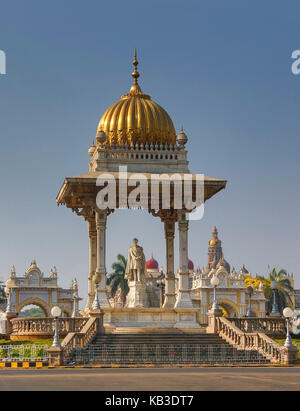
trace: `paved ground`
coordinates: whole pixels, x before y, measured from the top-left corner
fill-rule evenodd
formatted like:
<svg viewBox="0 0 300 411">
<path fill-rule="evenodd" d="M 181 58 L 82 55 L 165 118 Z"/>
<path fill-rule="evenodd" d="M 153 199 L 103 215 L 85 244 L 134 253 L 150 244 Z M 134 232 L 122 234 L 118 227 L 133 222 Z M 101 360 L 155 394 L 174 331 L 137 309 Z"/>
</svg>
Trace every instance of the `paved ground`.
<svg viewBox="0 0 300 411">
<path fill-rule="evenodd" d="M 188 390 L 198 391 L 206 390 L 300 390 L 300 368 L 227 368 L 196 368 L 174 369 L 43 369 L 0 369 L 0 391 L 7 390 L 75 390 L 120 391 L 161 390 L 177 391 Z"/>
</svg>

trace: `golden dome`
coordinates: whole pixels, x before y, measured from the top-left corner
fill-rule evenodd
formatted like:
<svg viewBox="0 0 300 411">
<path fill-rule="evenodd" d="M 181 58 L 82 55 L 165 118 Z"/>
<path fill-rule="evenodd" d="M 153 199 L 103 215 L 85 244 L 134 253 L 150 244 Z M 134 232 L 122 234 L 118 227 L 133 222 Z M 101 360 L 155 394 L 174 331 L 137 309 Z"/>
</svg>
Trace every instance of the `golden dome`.
<svg viewBox="0 0 300 411">
<path fill-rule="evenodd" d="M 221 244 L 220 240 L 213 238 L 209 241 L 209 245 L 212 246 L 220 246 Z"/>
<path fill-rule="evenodd" d="M 153 101 L 149 95 L 143 94 L 137 81 L 139 74 L 137 70 L 138 62 L 136 58 L 136 49 L 133 63 L 135 67 L 132 75 L 134 82 L 128 94 L 122 96 L 120 100 L 107 109 L 100 120 L 97 132 L 104 131 L 110 145 L 113 143 L 123 144 L 127 143 L 129 145 L 138 143 L 149 144 L 176 144 L 176 135 L 173 123 L 169 115 L 163 108 Z"/>
<path fill-rule="evenodd" d="M 218 232 L 216 226 L 214 226 L 212 233 L 212 237 L 210 241 L 209 242 L 209 246 L 214 247 L 220 247 L 222 242 L 218 238 Z"/>
</svg>

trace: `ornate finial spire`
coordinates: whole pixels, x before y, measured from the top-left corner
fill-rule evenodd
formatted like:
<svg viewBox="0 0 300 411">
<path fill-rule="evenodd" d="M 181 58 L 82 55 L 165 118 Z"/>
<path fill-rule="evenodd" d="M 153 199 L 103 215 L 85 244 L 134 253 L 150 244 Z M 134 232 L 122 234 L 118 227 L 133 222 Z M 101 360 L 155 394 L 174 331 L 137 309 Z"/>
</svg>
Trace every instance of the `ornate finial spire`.
<svg viewBox="0 0 300 411">
<path fill-rule="evenodd" d="M 138 84 L 137 78 L 138 79 L 140 75 L 137 69 L 138 64 L 136 48 L 134 50 L 134 61 L 133 59 L 134 70 L 132 73 L 132 77 L 134 78 L 134 82 L 130 90 L 130 93 L 128 94 L 141 94 L 141 90 Z"/>
<path fill-rule="evenodd" d="M 138 63 L 137 59 L 137 55 L 136 48 L 134 50 L 134 61 L 133 59 L 134 70 L 132 74 L 132 76 L 134 79 L 134 83 L 137 84 L 137 80 L 140 75 L 137 69 Z"/>
</svg>

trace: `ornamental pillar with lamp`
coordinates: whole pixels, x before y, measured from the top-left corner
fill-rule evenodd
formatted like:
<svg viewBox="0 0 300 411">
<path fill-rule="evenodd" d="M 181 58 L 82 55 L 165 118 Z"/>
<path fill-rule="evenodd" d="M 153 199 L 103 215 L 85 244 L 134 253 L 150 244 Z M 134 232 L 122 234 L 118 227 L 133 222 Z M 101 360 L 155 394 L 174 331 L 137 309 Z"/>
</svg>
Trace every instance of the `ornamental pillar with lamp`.
<svg viewBox="0 0 300 411">
<path fill-rule="evenodd" d="M 252 308 L 251 299 L 254 291 L 252 286 L 248 286 L 246 289 L 246 293 L 248 297 L 248 309 L 246 315 L 246 317 L 255 317 L 255 315 L 252 310 Z"/>
<path fill-rule="evenodd" d="M 290 329 L 291 317 L 292 319 L 294 313 L 292 309 L 290 307 L 286 307 L 283 311 L 283 315 L 286 319 L 286 338 L 284 346 L 282 350 L 283 358 L 282 364 L 291 365 L 296 363 L 297 359 L 298 347 L 292 344 L 292 340 L 290 334 Z"/>
<path fill-rule="evenodd" d="M 213 295 L 213 303 L 211 308 L 208 312 L 207 315 L 208 321 L 208 325 L 206 329 L 207 333 L 216 333 L 217 329 L 216 319 L 217 317 L 221 317 L 223 313 L 218 304 L 216 293 L 216 289 L 218 286 L 220 282 L 218 276 L 215 274 L 213 274 L 210 281 L 211 285 L 212 286 L 214 290 Z"/>
<path fill-rule="evenodd" d="M 53 318 L 54 328 L 54 334 L 52 346 L 46 350 L 49 354 L 49 363 L 52 365 L 58 366 L 62 365 L 63 359 L 63 349 L 60 343 L 59 334 L 58 323 L 58 319 L 61 315 L 62 312 L 60 308 L 61 307 L 55 306 L 51 308 L 51 315 L 54 319 Z"/>
</svg>

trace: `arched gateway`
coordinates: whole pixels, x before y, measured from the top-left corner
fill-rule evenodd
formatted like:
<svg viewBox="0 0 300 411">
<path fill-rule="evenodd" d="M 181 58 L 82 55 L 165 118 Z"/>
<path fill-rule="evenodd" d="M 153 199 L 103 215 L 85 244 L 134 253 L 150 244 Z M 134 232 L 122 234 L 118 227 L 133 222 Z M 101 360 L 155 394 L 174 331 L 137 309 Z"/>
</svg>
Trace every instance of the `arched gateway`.
<svg viewBox="0 0 300 411">
<path fill-rule="evenodd" d="M 185 146 L 188 139 L 182 129 L 176 138 L 174 125 L 167 112 L 151 99 L 149 95 L 143 94 L 138 83 L 137 59 L 135 52 L 133 77 L 134 81 L 128 94 L 124 95 L 106 111 L 100 120 L 96 136 L 96 146 L 93 142 L 89 150 L 90 160 L 88 173 L 66 178 L 57 196 L 57 203 L 64 205 L 87 221 L 90 247 L 88 284 L 88 296 L 85 311 L 89 312 L 92 308 L 96 292 L 95 284 L 98 283 L 98 299 L 104 314 L 104 325 L 113 329 L 123 327 L 160 327 L 195 328 L 199 327 L 196 317 L 197 309 L 193 307 L 190 295 L 188 260 L 188 234 L 190 213 L 226 186 L 226 181 L 190 173 Z M 166 264 L 164 304 L 162 308 L 143 307 L 112 308 L 107 297 L 106 278 L 106 225 L 114 210 L 120 208 L 138 208 L 145 209 L 164 224 L 166 244 Z M 178 228 L 179 238 L 179 256 L 178 287 L 176 288 L 174 260 L 174 240 L 176 223 Z M 129 246 L 132 239 L 128 239 Z"/>
<path fill-rule="evenodd" d="M 39 307 L 44 311 L 45 317 L 50 317 L 51 308 L 55 305 L 59 306 L 64 314 L 70 317 L 72 314 L 74 303 L 74 292 L 77 297 L 78 288 L 77 281 L 74 280 L 71 287 L 67 289 L 62 288 L 58 286 L 57 273 L 55 266 L 51 271 L 48 277 L 45 276 L 37 265 L 35 260 L 33 260 L 23 276 L 17 276 L 15 268 L 14 266 L 11 270 L 10 277 L 7 282 L 8 305 L 5 311 L 11 314 L 19 315 L 21 311 L 24 307 L 34 305 Z"/>
</svg>

